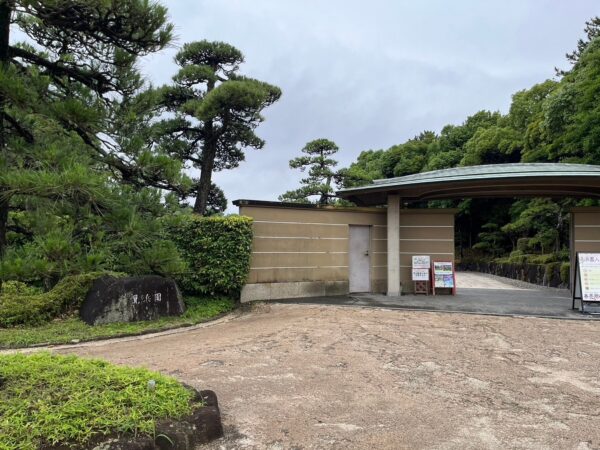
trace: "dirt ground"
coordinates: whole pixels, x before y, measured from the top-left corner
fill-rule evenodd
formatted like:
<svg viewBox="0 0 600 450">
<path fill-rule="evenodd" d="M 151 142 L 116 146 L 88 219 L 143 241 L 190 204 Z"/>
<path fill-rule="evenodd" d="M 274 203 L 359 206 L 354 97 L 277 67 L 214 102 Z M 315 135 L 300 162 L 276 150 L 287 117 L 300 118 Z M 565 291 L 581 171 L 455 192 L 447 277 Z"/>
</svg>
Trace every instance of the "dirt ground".
<svg viewBox="0 0 600 450">
<path fill-rule="evenodd" d="M 501 317 L 328 306 L 275 304 L 258 306 L 196 329 L 155 337 L 107 343 L 93 343 L 59 352 L 101 357 L 117 363 L 148 367 L 174 376 L 197 387 L 218 392 L 227 437 L 208 445 L 212 449 L 368 449 L 474 449 L 487 448 L 582 449 L 600 448 L 600 378 L 600 322 Z"/>
</svg>

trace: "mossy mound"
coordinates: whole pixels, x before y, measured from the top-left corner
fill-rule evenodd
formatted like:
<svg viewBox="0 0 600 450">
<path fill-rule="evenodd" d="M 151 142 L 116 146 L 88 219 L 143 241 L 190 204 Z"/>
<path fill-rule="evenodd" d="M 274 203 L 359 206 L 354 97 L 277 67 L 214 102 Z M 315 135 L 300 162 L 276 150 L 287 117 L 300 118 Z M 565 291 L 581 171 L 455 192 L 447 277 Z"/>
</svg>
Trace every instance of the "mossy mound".
<svg viewBox="0 0 600 450">
<path fill-rule="evenodd" d="M 106 272 L 91 272 L 85 274 L 66 276 L 52 290 L 42 293 L 34 293 L 25 286 L 9 284 L 8 289 L 3 289 L 0 293 L 0 327 L 10 327 L 18 325 L 38 325 L 49 321 L 61 315 L 66 315 L 75 311 L 79 308 L 92 284 L 99 277 L 106 274 Z M 114 276 L 122 276 L 119 274 L 110 273 Z"/>
</svg>

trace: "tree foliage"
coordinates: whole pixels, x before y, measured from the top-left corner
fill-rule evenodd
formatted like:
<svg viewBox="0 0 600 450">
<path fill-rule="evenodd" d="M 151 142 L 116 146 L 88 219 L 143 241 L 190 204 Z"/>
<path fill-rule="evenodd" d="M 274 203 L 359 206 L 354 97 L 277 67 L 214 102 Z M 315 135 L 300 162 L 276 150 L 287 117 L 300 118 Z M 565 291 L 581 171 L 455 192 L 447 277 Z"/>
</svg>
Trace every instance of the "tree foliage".
<svg viewBox="0 0 600 450">
<path fill-rule="evenodd" d="M 377 178 L 386 178 L 460 166 L 522 162 L 560 162 L 600 164 L 600 18 L 595 17 L 586 23 L 585 39 L 580 40 L 575 51 L 566 56 L 573 67 L 566 71 L 559 72 L 560 80 L 547 80 L 514 94 L 508 113 L 480 111 L 469 117 L 460 125 L 446 125 L 438 135 L 428 131 L 386 150 L 369 150 L 360 154 L 358 160 L 342 171 L 348 176 L 347 186 L 359 185 Z M 491 258 L 511 254 L 525 256 L 529 254 L 552 253 L 563 259 L 568 257 L 568 209 L 576 204 L 593 205 L 596 201 L 565 199 L 467 199 L 461 201 L 433 203 L 459 207 L 460 212 L 457 217 L 457 243 L 462 254 L 474 249 L 482 258 Z"/>
<path fill-rule="evenodd" d="M 184 44 L 175 59 L 179 68 L 171 86 L 157 88 L 146 82 L 138 64 L 140 58 L 164 48 L 172 42 L 173 25 L 169 22 L 166 8 L 157 2 L 145 0 L 6 0 L 0 2 L 0 280 L 20 280 L 48 290 L 67 275 L 109 270 L 135 275 L 152 273 L 177 277 L 189 270 L 188 262 L 161 219 L 165 216 L 188 213 L 187 198 L 196 194 L 195 210 L 207 215 L 221 215 L 228 206 L 224 192 L 210 180 L 212 171 L 234 168 L 243 160 L 245 147 L 261 148 L 265 143 L 253 132 L 263 119 L 261 111 L 280 97 L 280 89 L 237 73 L 243 58 L 241 52 L 227 43 L 202 41 Z M 201 168 L 200 180 L 189 177 L 186 168 Z"/>
<path fill-rule="evenodd" d="M 295 190 L 288 191 L 279 197 L 279 201 L 285 201 L 301 203 L 311 203 L 311 197 L 318 197 L 316 203 L 322 205 L 331 204 L 335 196 L 335 191 L 334 184 L 342 175 L 334 170 L 338 162 L 330 157 L 338 152 L 339 148 L 334 142 L 327 139 L 322 138 L 308 142 L 301 151 L 305 154 L 289 161 L 289 166 L 293 169 L 298 169 L 302 172 L 308 171 L 308 176 L 301 180 L 302 186 Z"/>
<path fill-rule="evenodd" d="M 212 172 L 236 168 L 244 159 L 244 149 L 249 148 L 261 149 L 265 142 L 255 134 L 254 130 L 264 119 L 260 112 L 279 99 L 281 92 L 278 87 L 240 75 L 239 66 L 245 61 L 242 53 L 231 45 L 221 42 L 199 41 L 185 44 L 174 58 L 180 70 L 173 78 L 173 84 L 161 89 L 163 107 L 173 115 L 158 125 L 159 141 L 165 152 L 182 162 L 200 170 L 200 178 L 196 180 L 193 189 L 196 196 L 194 212 L 203 215 L 210 211 L 208 206 L 212 183 Z"/>
</svg>

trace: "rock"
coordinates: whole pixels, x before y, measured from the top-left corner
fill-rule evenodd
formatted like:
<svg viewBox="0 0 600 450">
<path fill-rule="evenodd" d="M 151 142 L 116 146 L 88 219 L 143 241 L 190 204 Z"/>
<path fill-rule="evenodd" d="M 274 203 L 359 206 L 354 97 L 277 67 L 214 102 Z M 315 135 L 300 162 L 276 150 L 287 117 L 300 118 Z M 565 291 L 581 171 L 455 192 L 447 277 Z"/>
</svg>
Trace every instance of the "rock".
<svg viewBox="0 0 600 450">
<path fill-rule="evenodd" d="M 117 278 L 110 276 L 103 276 L 94 282 L 80 309 L 80 318 L 89 325 L 96 325 L 117 322 L 127 322 L 153 320 L 165 316 L 177 316 L 182 314 L 185 310 L 183 298 L 174 280 L 158 276 L 148 276 Z"/>
<path fill-rule="evenodd" d="M 191 416 L 179 421 L 161 421 L 156 424 L 156 445 L 159 450 L 192 450 L 201 444 L 204 444 L 223 436 L 223 429 L 219 409 L 216 405 L 217 402 L 215 393 L 211 391 L 202 391 L 202 393 L 210 392 L 209 401 L 202 407 L 194 411 Z M 206 394 L 201 395 L 206 398 Z"/>
</svg>

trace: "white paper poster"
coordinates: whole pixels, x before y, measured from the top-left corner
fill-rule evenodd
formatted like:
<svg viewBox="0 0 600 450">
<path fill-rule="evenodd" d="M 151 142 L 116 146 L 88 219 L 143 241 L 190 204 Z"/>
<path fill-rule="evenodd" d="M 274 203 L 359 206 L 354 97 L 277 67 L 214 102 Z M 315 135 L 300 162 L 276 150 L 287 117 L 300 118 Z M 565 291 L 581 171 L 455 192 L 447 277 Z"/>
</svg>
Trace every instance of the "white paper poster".
<svg viewBox="0 0 600 450">
<path fill-rule="evenodd" d="M 431 264 L 429 255 L 415 255 L 413 256 L 412 257 L 412 268 L 415 269 L 429 269 Z"/>
<path fill-rule="evenodd" d="M 412 280 L 415 281 L 428 281 L 429 279 L 429 269 L 423 269 L 413 268 L 412 271 Z"/>
</svg>

